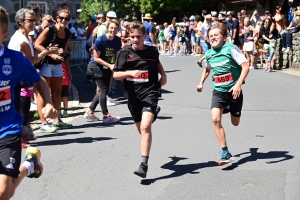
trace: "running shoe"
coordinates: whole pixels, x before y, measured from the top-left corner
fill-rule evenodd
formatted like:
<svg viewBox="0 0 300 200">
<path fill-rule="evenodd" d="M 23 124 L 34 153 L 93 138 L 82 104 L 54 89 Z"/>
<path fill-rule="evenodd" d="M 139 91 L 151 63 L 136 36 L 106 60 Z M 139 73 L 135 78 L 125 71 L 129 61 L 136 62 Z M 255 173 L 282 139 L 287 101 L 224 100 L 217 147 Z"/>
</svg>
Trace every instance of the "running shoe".
<svg viewBox="0 0 300 200">
<path fill-rule="evenodd" d="M 116 104 L 115 100 L 113 100 L 113 99 L 108 97 L 107 100 L 107 106 L 115 106 Z"/>
<path fill-rule="evenodd" d="M 52 123 L 52 125 L 58 129 L 67 129 L 72 127 L 72 124 L 68 124 L 63 122 L 59 119 L 59 121 L 55 122 Z"/>
<path fill-rule="evenodd" d="M 39 178 L 42 174 L 43 170 L 43 166 L 40 161 L 41 155 L 41 153 L 39 149 L 35 147 L 27 147 L 25 154 L 25 158 L 24 161 L 33 162 L 34 164 L 34 172 L 27 176 L 30 178 Z"/>
<path fill-rule="evenodd" d="M 92 121 L 99 121 L 99 118 L 94 115 L 95 114 L 89 113 L 86 112 L 83 116 L 85 119 Z"/>
<path fill-rule="evenodd" d="M 69 115 L 67 111 L 68 110 L 63 110 L 62 115 L 62 117 L 68 117 Z"/>
<path fill-rule="evenodd" d="M 234 157 L 232 157 L 232 156 L 229 152 L 228 150 L 224 150 L 226 151 L 222 151 L 218 152 L 221 154 L 221 159 L 220 159 L 218 164 L 220 165 L 218 166 L 222 166 L 231 162 L 234 161 Z"/>
<path fill-rule="evenodd" d="M 255 68 L 252 66 L 250 66 L 249 69 L 252 70 Z"/>
<path fill-rule="evenodd" d="M 146 178 L 147 173 L 148 169 L 148 165 L 147 164 L 142 162 L 139 167 L 134 173 L 134 174 L 143 178 Z"/>
<path fill-rule="evenodd" d="M 119 121 L 120 121 L 120 117 L 111 115 L 111 114 L 106 115 L 108 116 L 103 117 L 103 123 L 115 123 Z"/>
<path fill-rule="evenodd" d="M 156 120 L 159 113 L 161 109 L 158 105 L 156 108 L 155 114 L 154 112 L 154 117 L 152 122 L 153 124 Z"/>
<path fill-rule="evenodd" d="M 47 122 L 46 123 L 41 125 L 40 128 L 39 132 L 40 131 L 42 133 L 52 133 L 56 131 L 58 129 Z"/>
</svg>

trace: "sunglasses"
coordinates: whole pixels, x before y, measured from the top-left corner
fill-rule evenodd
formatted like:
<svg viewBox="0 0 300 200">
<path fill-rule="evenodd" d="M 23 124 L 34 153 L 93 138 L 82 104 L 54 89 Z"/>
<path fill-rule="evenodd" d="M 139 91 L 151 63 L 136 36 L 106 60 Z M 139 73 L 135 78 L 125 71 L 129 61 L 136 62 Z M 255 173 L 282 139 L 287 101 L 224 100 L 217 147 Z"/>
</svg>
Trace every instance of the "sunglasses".
<svg viewBox="0 0 300 200">
<path fill-rule="evenodd" d="M 36 19 L 24 19 L 24 21 L 26 21 L 30 23 L 35 23 L 36 21 Z"/>
<path fill-rule="evenodd" d="M 104 19 L 104 17 L 98 17 L 95 19 L 99 20 L 100 19 Z"/>
<path fill-rule="evenodd" d="M 53 23 L 53 21 L 51 20 L 45 20 L 49 22 L 47 23 Z"/>
<path fill-rule="evenodd" d="M 69 21 L 71 19 L 68 17 L 64 17 L 58 16 L 58 17 L 61 21 L 66 20 L 64 21 Z"/>
</svg>

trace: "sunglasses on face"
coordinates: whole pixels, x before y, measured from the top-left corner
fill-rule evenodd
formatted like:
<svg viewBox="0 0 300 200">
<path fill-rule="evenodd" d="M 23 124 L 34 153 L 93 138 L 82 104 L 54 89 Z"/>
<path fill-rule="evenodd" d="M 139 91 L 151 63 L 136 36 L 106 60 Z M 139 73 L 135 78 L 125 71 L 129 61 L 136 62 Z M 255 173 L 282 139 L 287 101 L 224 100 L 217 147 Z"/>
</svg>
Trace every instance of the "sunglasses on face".
<svg viewBox="0 0 300 200">
<path fill-rule="evenodd" d="M 26 21 L 30 23 L 35 23 L 36 21 L 36 19 L 24 19 L 24 21 Z"/>
<path fill-rule="evenodd" d="M 53 23 L 53 21 L 51 20 L 45 20 L 49 23 Z"/>
<path fill-rule="evenodd" d="M 58 16 L 58 17 L 61 21 L 66 20 L 64 21 L 69 21 L 70 19 L 71 18 L 67 17 Z"/>
<path fill-rule="evenodd" d="M 104 19 L 104 17 L 97 17 L 97 20 L 102 19 Z"/>
</svg>

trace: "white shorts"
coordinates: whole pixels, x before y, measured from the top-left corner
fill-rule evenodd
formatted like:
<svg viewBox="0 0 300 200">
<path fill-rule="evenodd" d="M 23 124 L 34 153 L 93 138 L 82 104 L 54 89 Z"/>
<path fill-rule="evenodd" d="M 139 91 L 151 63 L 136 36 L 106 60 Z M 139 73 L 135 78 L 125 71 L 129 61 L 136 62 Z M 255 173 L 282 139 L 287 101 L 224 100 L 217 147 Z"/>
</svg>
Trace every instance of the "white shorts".
<svg viewBox="0 0 300 200">
<path fill-rule="evenodd" d="M 250 42 L 244 42 L 243 50 L 249 52 L 254 50 L 254 42 L 252 41 L 248 41 Z"/>
</svg>

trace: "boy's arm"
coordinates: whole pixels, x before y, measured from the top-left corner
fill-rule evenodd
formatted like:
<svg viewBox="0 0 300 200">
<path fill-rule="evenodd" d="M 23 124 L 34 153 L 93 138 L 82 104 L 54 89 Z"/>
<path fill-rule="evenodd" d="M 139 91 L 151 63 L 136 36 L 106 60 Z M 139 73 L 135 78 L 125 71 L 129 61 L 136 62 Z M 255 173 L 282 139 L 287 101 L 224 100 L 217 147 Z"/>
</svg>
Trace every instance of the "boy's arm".
<svg viewBox="0 0 300 200">
<path fill-rule="evenodd" d="M 159 62 L 157 65 L 157 69 L 161 76 L 160 80 L 159 81 L 161 86 L 165 85 L 167 82 L 167 77 L 163 67 L 161 63 Z"/>
<path fill-rule="evenodd" d="M 203 88 L 203 85 L 205 81 L 210 73 L 211 69 L 212 68 L 208 66 L 204 68 L 202 73 L 200 82 L 198 86 L 196 86 L 196 88 L 198 92 L 202 92 Z"/>
</svg>

